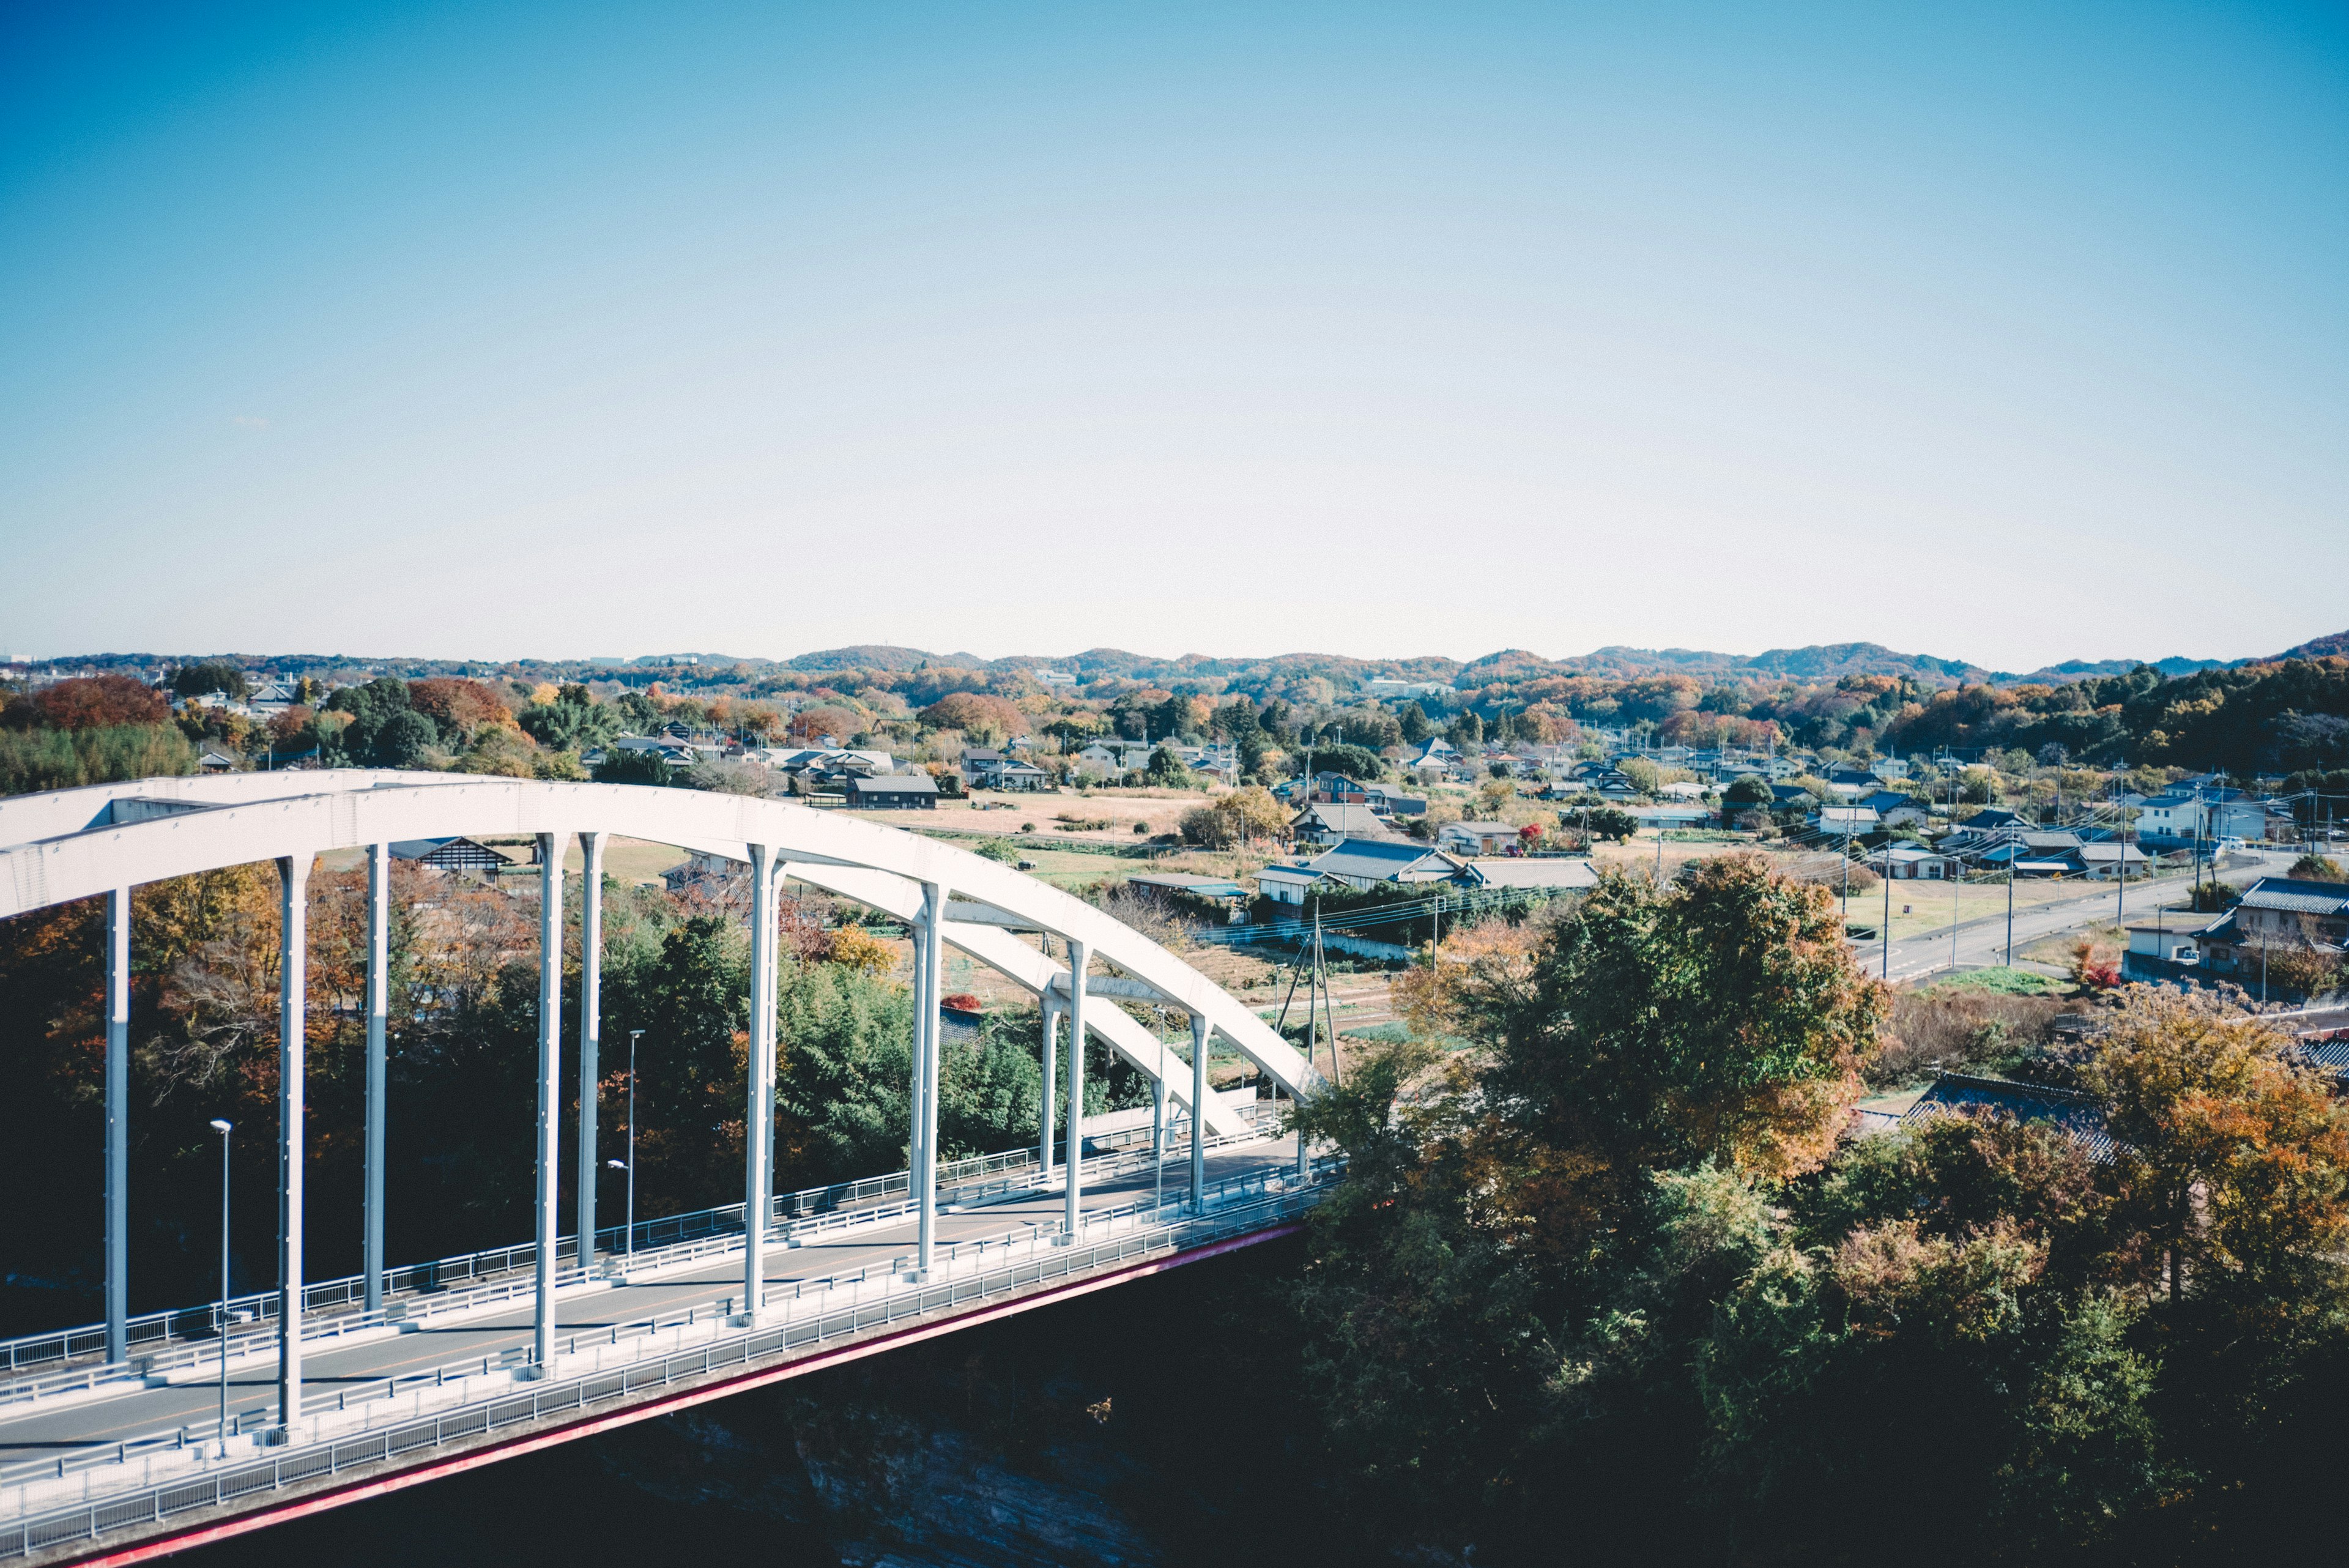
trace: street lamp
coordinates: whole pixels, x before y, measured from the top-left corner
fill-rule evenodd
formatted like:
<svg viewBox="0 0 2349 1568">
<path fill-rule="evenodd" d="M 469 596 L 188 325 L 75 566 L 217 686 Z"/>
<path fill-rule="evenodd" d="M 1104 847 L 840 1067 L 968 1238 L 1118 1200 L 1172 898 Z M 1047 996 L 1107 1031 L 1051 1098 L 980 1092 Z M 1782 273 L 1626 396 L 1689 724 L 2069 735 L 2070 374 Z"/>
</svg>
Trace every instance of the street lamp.
<svg viewBox="0 0 2349 1568">
<path fill-rule="evenodd" d="M 221 1301 L 217 1331 L 219 1342 L 219 1458 L 227 1458 L 227 1375 L 229 1327 L 228 1306 L 230 1289 L 230 1137 L 233 1124 L 222 1119 L 212 1119 L 208 1126 L 222 1136 L 221 1194 Z"/>
<path fill-rule="evenodd" d="M 629 1262 L 633 1262 L 634 1234 L 634 1199 L 636 1167 L 635 1146 L 636 1127 L 637 1045 L 644 1029 L 630 1030 L 629 1081 L 626 1152 L 626 1251 Z"/>
</svg>

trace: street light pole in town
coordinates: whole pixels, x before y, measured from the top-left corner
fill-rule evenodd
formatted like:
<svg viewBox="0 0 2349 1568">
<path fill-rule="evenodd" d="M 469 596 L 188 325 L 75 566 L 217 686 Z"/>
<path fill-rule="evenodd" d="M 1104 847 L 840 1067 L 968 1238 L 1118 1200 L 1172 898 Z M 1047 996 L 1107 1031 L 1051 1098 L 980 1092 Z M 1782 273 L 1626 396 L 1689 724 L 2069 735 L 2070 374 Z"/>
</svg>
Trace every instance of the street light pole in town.
<svg viewBox="0 0 2349 1568">
<path fill-rule="evenodd" d="M 222 1119 L 212 1119 L 208 1125 L 222 1137 L 221 1192 L 221 1302 L 217 1329 L 219 1344 L 219 1417 L 218 1433 L 219 1457 L 225 1459 L 227 1453 L 228 1422 L 227 1411 L 228 1307 L 230 1290 L 230 1137 L 233 1124 Z"/>
</svg>

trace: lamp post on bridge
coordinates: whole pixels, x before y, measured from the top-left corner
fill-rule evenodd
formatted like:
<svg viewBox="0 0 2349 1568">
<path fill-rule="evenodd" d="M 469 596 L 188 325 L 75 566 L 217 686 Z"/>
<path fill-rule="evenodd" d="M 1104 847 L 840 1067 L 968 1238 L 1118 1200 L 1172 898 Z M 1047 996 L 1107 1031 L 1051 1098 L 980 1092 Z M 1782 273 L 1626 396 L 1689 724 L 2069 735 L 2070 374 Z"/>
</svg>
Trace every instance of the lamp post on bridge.
<svg viewBox="0 0 2349 1568">
<path fill-rule="evenodd" d="M 636 1134 L 637 1045 L 644 1030 L 633 1028 L 630 1032 L 626 1173 L 626 1231 L 625 1250 L 628 1262 L 632 1267 L 634 1246 L 634 1207 L 636 1165 L 635 1155 Z"/>
</svg>

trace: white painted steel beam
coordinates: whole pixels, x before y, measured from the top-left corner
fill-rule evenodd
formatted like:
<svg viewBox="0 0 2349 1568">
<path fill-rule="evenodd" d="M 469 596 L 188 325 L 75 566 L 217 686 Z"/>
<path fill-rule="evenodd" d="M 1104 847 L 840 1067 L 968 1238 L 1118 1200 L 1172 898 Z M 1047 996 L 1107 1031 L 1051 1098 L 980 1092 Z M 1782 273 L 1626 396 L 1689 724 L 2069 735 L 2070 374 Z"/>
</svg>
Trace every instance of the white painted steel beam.
<svg viewBox="0 0 2349 1568">
<path fill-rule="evenodd" d="M 1086 1029 L 1086 971 L 1091 950 L 1082 940 L 1070 940 L 1069 1007 L 1071 1031 L 1066 1119 L 1064 1235 L 1072 1243 L 1078 1232 L 1080 1223 L 1082 1148 L 1083 1089 Z"/>
<path fill-rule="evenodd" d="M 383 1305 L 388 1009 L 389 997 L 388 954 L 390 845 L 379 842 L 368 846 L 368 956 L 366 1000 L 367 1013 L 364 1094 L 364 1163 L 362 1262 L 364 1304 L 367 1312 L 380 1311 Z"/>
<path fill-rule="evenodd" d="M 597 1158 L 600 1069 L 600 987 L 602 944 L 601 888 L 606 836 L 599 831 L 581 834 L 584 849 L 582 969 L 576 1150 L 576 1264 L 585 1271 L 594 1262 L 596 1225 L 596 1196 L 602 1168 Z"/>
<path fill-rule="evenodd" d="M 104 1308 L 107 1361 L 119 1364 L 128 1355 L 128 1100 L 131 909 L 131 888 L 126 885 L 107 890 L 107 1016 L 104 1074 Z"/>
<path fill-rule="evenodd" d="M 290 1428 L 302 1415 L 302 1356 L 305 1122 L 306 940 L 306 887 L 313 857 L 305 852 L 277 859 L 281 886 L 281 920 L 279 1225 L 279 1339 L 278 1426 Z"/>
<path fill-rule="evenodd" d="M 744 1289 L 741 1314 L 746 1322 L 755 1323 L 763 1305 L 765 1247 L 771 1188 L 770 1156 L 775 1074 L 777 943 L 776 864 L 769 846 L 752 843 L 749 847 L 752 879 L 751 961 L 747 1085 Z"/>
<path fill-rule="evenodd" d="M 1318 1093 L 1320 1075 L 1249 1009 L 1174 956 L 1092 906 L 1023 873 L 934 839 L 788 802 L 693 791 L 433 774 L 378 774 L 367 787 L 234 804 L 119 826 L 98 826 L 0 848 L 0 917 L 106 891 L 110 887 L 295 854 L 416 837 L 576 831 L 585 826 L 651 841 L 683 845 L 767 843 L 787 856 L 804 877 L 823 867 L 947 884 L 973 900 L 1018 915 L 1043 931 L 1082 940 L 1176 1006 L 1207 1013 L 1216 1030 L 1291 1095 Z M 248 774 L 173 781 L 180 799 L 241 802 Z M 64 823 L 91 805 L 84 791 L 69 808 L 49 805 L 47 819 Z M 969 950 L 958 932 L 977 937 L 988 928 L 949 921 L 948 939 Z M 37 805 L 11 820 L 36 825 L 44 816 Z M 336 779 L 330 773 L 298 775 L 311 781 Z"/>
<path fill-rule="evenodd" d="M 564 926 L 562 884 L 567 834 L 543 832 L 537 835 L 541 866 L 541 974 L 537 1075 L 538 1111 L 535 1131 L 535 1297 L 533 1366 L 543 1370 L 554 1361 L 556 1327 L 556 1258 L 558 1237 L 558 1163 L 559 1159 L 561 1009 Z"/>
</svg>

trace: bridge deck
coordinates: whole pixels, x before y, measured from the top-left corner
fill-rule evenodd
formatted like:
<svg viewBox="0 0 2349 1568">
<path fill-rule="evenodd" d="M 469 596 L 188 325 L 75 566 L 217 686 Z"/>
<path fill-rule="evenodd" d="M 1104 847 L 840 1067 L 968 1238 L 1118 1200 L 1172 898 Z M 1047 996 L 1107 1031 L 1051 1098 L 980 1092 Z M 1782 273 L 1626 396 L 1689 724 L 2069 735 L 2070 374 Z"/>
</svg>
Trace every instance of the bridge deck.
<svg viewBox="0 0 2349 1568">
<path fill-rule="evenodd" d="M 152 1486 L 217 1465 L 196 1450 L 152 1447 L 116 1459 L 117 1446 L 186 1426 L 209 1439 L 220 1409 L 217 1382 L 202 1379 L 17 1408 L 0 1418 L 0 1558 L 41 1563 L 74 1561 L 188 1526 L 145 1509 Z M 306 1353 L 312 1430 L 304 1439 L 328 1446 L 359 1429 L 361 1404 L 332 1415 L 346 1396 L 364 1396 L 388 1417 L 405 1417 L 434 1397 L 439 1410 L 512 1397 L 529 1386 L 507 1362 L 531 1346 L 533 1304 L 527 1296 L 508 1305 Z M 550 1372 L 555 1380 L 651 1357 L 688 1339 L 627 1333 L 631 1326 L 697 1314 L 706 1335 L 740 1303 L 740 1241 L 615 1284 L 590 1282 L 564 1293 L 558 1313 L 568 1352 Z M 913 1248 L 911 1218 L 770 1252 L 765 1322 L 793 1313 L 820 1317 L 865 1291 L 809 1291 L 809 1286 L 858 1274 L 905 1295 L 916 1288 L 896 1283 Z M 970 1270 L 969 1249 L 985 1240 L 999 1257 L 1015 1256 L 1025 1240 L 1058 1230 L 1059 1194 L 1032 1192 L 990 1206 L 938 1218 L 942 1259 L 959 1244 L 964 1259 L 938 1274 Z M 1209 1156 L 1209 1183 L 1243 1184 L 1294 1169 L 1295 1144 L 1284 1138 L 1225 1147 Z M 274 1409 L 274 1356 L 255 1355 L 231 1361 L 229 1410 L 261 1425 Z M 1097 1217 L 1152 1198 L 1155 1173 L 1144 1168 L 1087 1185 L 1086 1211 Z M 233 1521 L 285 1507 L 285 1487 L 202 1509 L 198 1518 Z M 44 1540 L 78 1507 L 105 1539 Z M 271 1453 L 248 1435 L 233 1440 L 227 1468 Z M 1166 1166 L 1168 1199 L 1182 1197 L 1188 1154 Z M 406 1378 L 428 1395 L 384 1397 L 387 1378 Z M 387 1453 L 378 1469 L 411 1469 L 440 1455 L 395 1465 Z M 101 1518 L 114 1497 L 126 1499 L 119 1521 Z M 436 1375 L 464 1378 L 443 1390 L 431 1383 Z M 304 1494 L 345 1481 L 331 1473 Z M 824 1345 L 826 1330 L 806 1340 L 809 1349 Z M 65 1476 L 42 1475 L 62 1459 Z M 957 1312 L 936 1314 L 951 1326 Z"/>
</svg>

